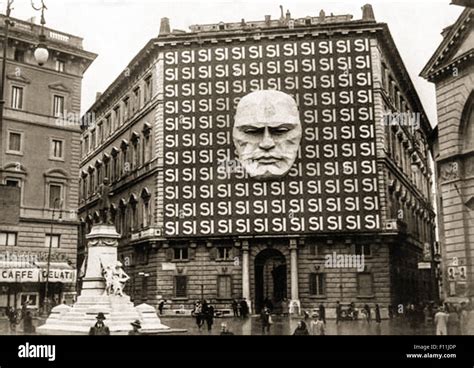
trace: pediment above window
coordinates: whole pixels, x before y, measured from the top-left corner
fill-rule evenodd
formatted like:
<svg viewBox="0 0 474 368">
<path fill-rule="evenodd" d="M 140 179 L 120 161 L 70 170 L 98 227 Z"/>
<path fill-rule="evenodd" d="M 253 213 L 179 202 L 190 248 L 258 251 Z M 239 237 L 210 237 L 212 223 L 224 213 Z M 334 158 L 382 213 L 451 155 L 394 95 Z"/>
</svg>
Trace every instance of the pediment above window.
<svg viewBox="0 0 474 368">
<path fill-rule="evenodd" d="M 57 82 L 58 83 L 53 83 L 48 85 L 49 89 L 60 92 L 67 93 L 71 93 L 71 90 L 65 85 L 63 83 Z"/>
<path fill-rule="evenodd" d="M 18 83 L 25 84 L 30 84 L 31 82 L 31 80 L 25 77 L 21 74 L 18 74 L 12 73 L 7 75 L 7 79 L 11 80 Z"/>
</svg>

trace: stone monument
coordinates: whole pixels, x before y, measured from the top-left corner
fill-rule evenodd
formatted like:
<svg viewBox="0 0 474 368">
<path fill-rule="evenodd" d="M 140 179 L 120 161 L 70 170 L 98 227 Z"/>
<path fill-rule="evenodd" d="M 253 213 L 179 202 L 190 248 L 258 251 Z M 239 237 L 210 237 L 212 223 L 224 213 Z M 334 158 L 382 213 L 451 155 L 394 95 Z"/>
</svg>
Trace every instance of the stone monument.
<svg viewBox="0 0 474 368">
<path fill-rule="evenodd" d="M 132 321 L 140 320 L 142 326 L 141 333 L 146 334 L 183 332 L 186 330 L 172 329 L 162 324 L 155 310 L 152 306 L 144 304 L 135 307 L 128 296 L 124 294 L 123 289 L 129 277 L 122 268 L 122 264 L 117 260 L 117 251 L 119 235 L 114 226 L 106 221 L 93 226 L 90 233 L 86 237 L 88 241 L 88 249 L 86 270 L 83 280 L 81 293 L 76 302 L 72 307 L 65 305 L 57 305 L 52 311 L 45 324 L 36 329 L 39 334 L 87 334 L 96 321 L 97 313 L 103 313 L 106 317 L 106 324 L 110 330 L 111 334 L 127 334 L 131 329 Z"/>
</svg>

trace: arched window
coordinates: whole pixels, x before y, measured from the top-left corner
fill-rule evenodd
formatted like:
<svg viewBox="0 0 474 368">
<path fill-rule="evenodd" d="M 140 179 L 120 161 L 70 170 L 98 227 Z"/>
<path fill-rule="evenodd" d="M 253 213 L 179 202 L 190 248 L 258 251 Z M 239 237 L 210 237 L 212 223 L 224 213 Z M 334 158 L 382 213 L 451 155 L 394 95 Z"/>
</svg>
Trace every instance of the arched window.
<svg viewBox="0 0 474 368">
<path fill-rule="evenodd" d="M 143 215 L 142 221 L 142 225 L 145 229 L 146 228 L 150 226 L 151 218 L 150 202 L 151 196 L 150 191 L 146 188 L 144 188 L 141 193 L 142 203 L 142 217 Z"/>
<path fill-rule="evenodd" d="M 461 121 L 462 130 L 461 130 L 463 142 L 462 147 L 464 149 L 474 149 L 474 115 L 473 111 L 474 99 L 474 92 L 471 93 L 466 103 L 462 114 Z"/>
<path fill-rule="evenodd" d="M 138 227 L 138 219 L 137 202 L 138 204 L 137 197 L 133 194 L 132 194 L 129 201 L 130 205 L 130 212 L 129 227 L 130 231 L 135 231 Z"/>
</svg>

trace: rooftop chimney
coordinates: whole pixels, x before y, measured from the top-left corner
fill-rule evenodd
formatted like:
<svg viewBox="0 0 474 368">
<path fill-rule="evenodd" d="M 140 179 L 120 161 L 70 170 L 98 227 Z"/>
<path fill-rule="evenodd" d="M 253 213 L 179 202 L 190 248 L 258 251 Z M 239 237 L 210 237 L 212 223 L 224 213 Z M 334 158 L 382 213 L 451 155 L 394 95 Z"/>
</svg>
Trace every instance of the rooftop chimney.
<svg viewBox="0 0 474 368">
<path fill-rule="evenodd" d="M 160 26 L 159 35 L 166 35 L 170 33 L 171 32 L 169 18 L 165 17 L 163 18 L 161 18 Z"/>
<path fill-rule="evenodd" d="M 371 5 L 370 4 L 366 4 L 361 8 L 362 10 L 362 20 L 367 21 L 375 21 L 375 18 L 373 10 Z"/>
<path fill-rule="evenodd" d="M 271 15 L 265 15 L 265 23 L 268 28 L 271 24 Z"/>
<path fill-rule="evenodd" d="M 99 100 L 102 94 L 102 92 L 96 92 L 96 101 Z"/>
</svg>

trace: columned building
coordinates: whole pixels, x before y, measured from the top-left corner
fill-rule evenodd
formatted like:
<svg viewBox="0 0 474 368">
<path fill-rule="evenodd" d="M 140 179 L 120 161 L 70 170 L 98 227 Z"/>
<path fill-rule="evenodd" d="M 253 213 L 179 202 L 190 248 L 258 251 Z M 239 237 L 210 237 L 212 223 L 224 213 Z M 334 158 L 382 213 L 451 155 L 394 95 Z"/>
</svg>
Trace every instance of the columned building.
<svg viewBox="0 0 474 368">
<path fill-rule="evenodd" d="M 422 77 L 435 84 L 437 104 L 438 124 L 430 137 L 436 166 L 437 200 L 440 248 L 442 255 L 441 275 L 443 298 L 448 302 L 460 303 L 469 300 L 473 303 L 474 289 L 473 271 L 474 263 L 474 116 L 473 110 L 474 92 L 474 32 L 473 28 L 474 14 L 473 8 L 466 7 L 454 24 L 443 30 L 441 43 L 421 73 Z"/>
<path fill-rule="evenodd" d="M 376 23 L 371 6 L 364 6 L 362 19 L 353 20 L 352 15 L 326 15 L 323 10 L 315 17 L 293 18 L 289 11 L 274 20 L 268 15 L 261 21 L 192 25 L 189 32 L 171 31 L 168 19 L 163 18 L 159 36 L 150 41 L 88 111 L 96 116 L 95 124 L 84 125 L 82 144 L 80 214 L 82 226 L 80 255 L 85 253 L 85 236 L 99 219 L 98 198 L 99 185 L 106 176 L 111 183 L 111 214 L 121 237 L 119 253 L 131 279 L 128 292 L 136 303 L 145 302 L 156 305 L 165 298 L 168 313 L 189 313 L 196 299 L 210 299 L 218 309 L 228 310 L 233 299 L 246 298 L 255 313 L 269 300 L 277 311 L 286 298 L 294 310 L 316 308 L 323 302 L 331 315 L 338 300 L 346 307 L 353 301 L 357 307 L 379 304 L 386 319 L 388 306 L 436 299 L 436 283 L 431 262 L 434 226 L 434 215 L 430 192 L 432 177 L 428 162 L 427 138 L 432 129 L 386 24 Z M 296 159 L 287 175 L 260 181 L 250 176 L 236 155 L 234 119 L 239 101 L 255 90 L 278 90 L 290 96 L 296 103 L 301 122 L 302 136 Z M 278 107 L 267 100 L 261 110 L 270 117 Z M 241 132 L 257 136 L 260 128 L 248 127 Z M 286 126 L 271 134 L 287 134 Z"/>
<path fill-rule="evenodd" d="M 34 57 L 41 29 L 39 25 L 17 19 L 11 19 L 14 24 L 10 27 L 6 58 L 5 89 L 5 105 L 0 137 L 0 242 L 0 308 L 19 306 L 29 299 L 31 308 L 41 308 L 44 299 L 48 253 L 51 246 L 49 285 L 49 298 L 60 302 L 64 299 L 69 301 L 76 289 L 75 271 L 78 234 L 77 210 L 80 149 L 80 109 L 82 76 L 97 55 L 83 50 L 81 38 L 56 30 L 45 28 L 49 60 L 39 67 Z M 4 34 L 5 16 L 0 15 L 0 33 Z"/>
</svg>

